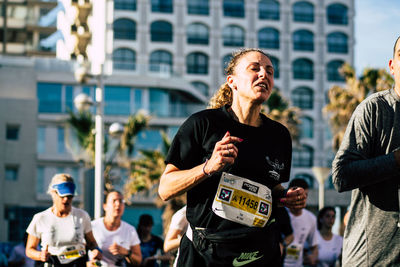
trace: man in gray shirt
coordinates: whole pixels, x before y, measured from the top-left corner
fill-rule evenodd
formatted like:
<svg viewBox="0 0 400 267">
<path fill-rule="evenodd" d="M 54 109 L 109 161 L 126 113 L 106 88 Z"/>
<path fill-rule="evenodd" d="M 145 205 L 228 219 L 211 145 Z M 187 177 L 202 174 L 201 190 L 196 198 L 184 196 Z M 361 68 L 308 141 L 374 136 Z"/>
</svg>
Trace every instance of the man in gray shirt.
<svg viewBox="0 0 400 267">
<path fill-rule="evenodd" d="M 389 62 L 390 73 L 394 76 L 395 84 L 394 88 L 373 94 L 366 99 L 356 108 L 348 125 L 340 148 L 333 162 L 332 170 L 335 187 L 340 192 L 352 190 L 352 196 L 350 212 L 348 223 L 344 236 L 343 253 L 343 266 L 386 266 L 400 266 L 400 216 L 399 212 L 400 192 L 400 43 L 399 38 L 395 42 L 393 58 Z"/>
</svg>

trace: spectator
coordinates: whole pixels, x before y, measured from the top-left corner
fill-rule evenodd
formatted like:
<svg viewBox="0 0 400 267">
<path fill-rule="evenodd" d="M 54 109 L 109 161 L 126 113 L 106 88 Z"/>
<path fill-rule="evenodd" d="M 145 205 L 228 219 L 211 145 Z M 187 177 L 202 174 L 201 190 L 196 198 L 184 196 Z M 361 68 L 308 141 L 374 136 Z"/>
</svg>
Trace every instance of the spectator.
<svg viewBox="0 0 400 267">
<path fill-rule="evenodd" d="M 343 239 L 341 236 L 332 233 L 332 228 L 335 221 L 336 212 L 333 207 L 324 207 L 319 211 L 318 216 L 317 225 L 318 229 L 317 233 L 318 247 L 318 267 L 334 267 L 336 263 L 340 258 L 341 254 Z"/>
<path fill-rule="evenodd" d="M 24 234 L 23 241 L 16 245 L 12 250 L 10 256 L 8 260 L 8 266 L 11 267 L 34 267 L 34 261 L 28 257 L 27 257 L 25 252 L 28 235 L 29 234 L 25 232 Z"/>
<path fill-rule="evenodd" d="M 163 251 L 163 240 L 159 237 L 152 234 L 152 229 L 154 222 L 152 216 L 148 214 L 144 214 L 140 216 L 139 221 L 138 228 L 137 228 L 139 236 L 141 242 L 140 244 L 142 256 L 142 262 L 140 266 L 149 267 L 159 267 L 163 261 L 168 263 L 172 258 L 170 254 L 165 254 L 161 251 Z"/>
<path fill-rule="evenodd" d="M 129 264 L 136 266 L 140 265 L 142 259 L 140 245 L 140 240 L 135 228 L 129 224 L 121 220 L 125 209 L 125 206 L 122 193 L 116 191 L 112 191 L 107 194 L 103 208 L 105 212 L 105 217 L 92 221 L 93 234 L 103 252 L 103 260 L 109 267 L 120 266 L 122 267 L 125 259 Z"/>
<path fill-rule="evenodd" d="M 284 267 L 298 267 L 303 266 L 303 263 L 312 266 L 316 265 L 318 256 L 317 237 L 316 233 L 317 229 L 316 224 L 316 217 L 309 211 L 303 208 L 289 208 L 289 215 L 291 220 L 291 224 L 293 228 L 294 239 L 292 243 L 287 247 L 286 256 L 284 262 Z M 297 178 L 292 180 L 289 185 L 290 188 L 295 187 L 299 187 L 303 188 L 306 194 L 306 199 L 308 196 L 308 185 L 306 181 L 302 179 Z M 304 253 L 304 249 L 307 242 L 309 249 L 309 253 Z"/>
<path fill-rule="evenodd" d="M 282 267 L 286 254 L 286 249 L 288 245 L 292 243 L 294 239 L 293 230 L 288 212 L 285 207 L 277 207 L 276 210 L 276 219 L 277 223 L 281 236 L 280 246 L 282 258 Z"/>
</svg>

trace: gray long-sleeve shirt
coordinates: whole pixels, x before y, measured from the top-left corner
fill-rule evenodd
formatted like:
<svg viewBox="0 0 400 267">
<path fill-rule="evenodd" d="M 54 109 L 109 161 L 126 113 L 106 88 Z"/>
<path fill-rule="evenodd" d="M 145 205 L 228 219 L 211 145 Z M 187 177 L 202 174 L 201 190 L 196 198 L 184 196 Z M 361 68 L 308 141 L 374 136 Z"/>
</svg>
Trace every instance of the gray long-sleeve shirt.
<svg viewBox="0 0 400 267">
<path fill-rule="evenodd" d="M 333 182 L 339 192 L 352 190 L 352 196 L 349 220 L 344 236 L 343 253 L 343 266 L 375 266 L 400 266 L 400 223 L 399 219 L 400 185 L 400 169 L 395 160 L 393 151 L 400 148 L 400 98 L 393 88 L 391 89 L 373 94 L 361 103 L 354 112 L 349 122 L 341 146 L 332 164 Z"/>
</svg>

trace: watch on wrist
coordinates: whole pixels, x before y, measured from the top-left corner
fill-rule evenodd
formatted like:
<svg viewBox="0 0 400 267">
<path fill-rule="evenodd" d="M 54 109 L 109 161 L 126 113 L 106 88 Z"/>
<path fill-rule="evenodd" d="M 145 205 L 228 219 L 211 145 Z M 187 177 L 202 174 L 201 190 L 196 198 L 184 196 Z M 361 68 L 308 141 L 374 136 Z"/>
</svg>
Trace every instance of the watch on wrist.
<svg viewBox="0 0 400 267">
<path fill-rule="evenodd" d="M 129 248 L 128 252 L 127 256 L 126 254 L 125 257 L 129 257 L 132 253 L 132 250 L 130 249 Z"/>
</svg>

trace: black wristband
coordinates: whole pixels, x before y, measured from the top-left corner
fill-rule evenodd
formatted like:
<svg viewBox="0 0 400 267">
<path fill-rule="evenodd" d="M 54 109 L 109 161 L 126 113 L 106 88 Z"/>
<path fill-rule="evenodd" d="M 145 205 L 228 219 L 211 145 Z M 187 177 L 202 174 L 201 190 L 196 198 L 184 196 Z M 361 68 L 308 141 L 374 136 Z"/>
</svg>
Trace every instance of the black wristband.
<svg viewBox="0 0 400 267">
<path fill-rule="evenodd" d="M 131 249 L 128 250 L 128 254 L 124 256 L 126 257 L 130 257 L 131 253 L 132 255 L 132 251 Z"/>
</svg>

